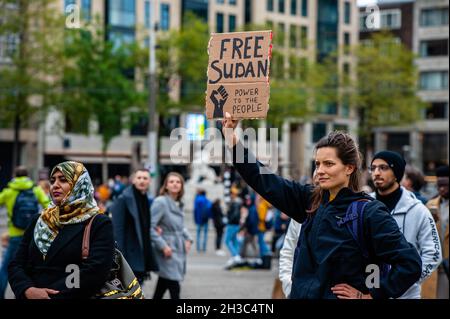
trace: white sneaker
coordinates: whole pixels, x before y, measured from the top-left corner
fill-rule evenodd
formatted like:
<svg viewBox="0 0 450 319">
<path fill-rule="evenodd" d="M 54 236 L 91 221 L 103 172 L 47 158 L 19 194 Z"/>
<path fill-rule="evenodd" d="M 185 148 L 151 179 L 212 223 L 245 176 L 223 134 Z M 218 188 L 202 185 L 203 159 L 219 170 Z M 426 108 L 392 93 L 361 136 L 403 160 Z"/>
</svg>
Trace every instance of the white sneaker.
<svg viewBox="0 0 450 319">
<path fill-rule="evenodd" d="M 216 250 L 216 252 L 215 252 L 217 256 L 226 256 L 226 252 L 222 250 Z"/>
<path fill-rule="evenodd" d="M 240 255 L 237 255 L 233 257 L 233 260 L 235 264 L 239 264 L 243 262 L 243 260 Z"/>
</svg>

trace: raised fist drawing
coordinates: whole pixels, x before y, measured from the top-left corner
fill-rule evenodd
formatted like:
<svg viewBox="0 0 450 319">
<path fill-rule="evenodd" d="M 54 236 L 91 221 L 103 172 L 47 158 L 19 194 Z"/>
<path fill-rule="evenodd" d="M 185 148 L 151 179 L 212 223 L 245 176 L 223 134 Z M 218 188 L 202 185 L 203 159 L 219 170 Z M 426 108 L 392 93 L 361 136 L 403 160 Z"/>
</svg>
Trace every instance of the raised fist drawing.
<svg viewBox="0 0 450 319">
<path fill-rule="evenodd" d="M 211 93 L 210 98 L 213 103 L 215 107 L 214 108 L 213 118 L 223 118 L 223 107 L 225 104 L 227 100 L 229 95 L 223 85 L 222 85 L 217 89 L 219 90 L 213 90 Z M 219 94 L 219 98 L 217 97 Z"/>
</svg>

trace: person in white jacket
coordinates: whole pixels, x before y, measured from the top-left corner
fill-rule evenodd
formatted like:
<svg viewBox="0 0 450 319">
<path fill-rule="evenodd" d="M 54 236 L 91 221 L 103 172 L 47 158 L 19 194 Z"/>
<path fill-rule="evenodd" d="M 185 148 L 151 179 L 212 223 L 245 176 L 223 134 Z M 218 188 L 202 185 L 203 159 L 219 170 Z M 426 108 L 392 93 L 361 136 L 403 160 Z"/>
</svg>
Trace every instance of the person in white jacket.
<svg viewBox="0 0 450 319">
<path fill-rule="evenodd" d="M 422 263 L 422 272 L 420 280 L 401 296 L 400 299 L 421 299 L 421 284 L 427 278 L 436 270 L 440 263 L 442 258 L 441 246 L 435 222 L 428 208 L 411 192 L 400 186 L 406 164 L 403 158 L 397 153 L 389 151 L 382 151 L 375 155 L 369 168 L 375 187 L 375 192 L 370 195 L 382 202 L 387 206 L 407 241 L 414 245 L 421 257 Z"/>
<path fill-rule="evenodd" d="M 280 251 L 279 264 L 279 278 L 282 284 L 282 289 L 285 296 L 288 297 L 291 291 L 292 279 L 291 280 L 293 263 L 295 249 L 297 245 L 298 240 L 301 228 L 301 224 L 292 219 L 291 219 L 289 223 L 288 229 L 286 233 L 283 245 Z"/>
</svg>

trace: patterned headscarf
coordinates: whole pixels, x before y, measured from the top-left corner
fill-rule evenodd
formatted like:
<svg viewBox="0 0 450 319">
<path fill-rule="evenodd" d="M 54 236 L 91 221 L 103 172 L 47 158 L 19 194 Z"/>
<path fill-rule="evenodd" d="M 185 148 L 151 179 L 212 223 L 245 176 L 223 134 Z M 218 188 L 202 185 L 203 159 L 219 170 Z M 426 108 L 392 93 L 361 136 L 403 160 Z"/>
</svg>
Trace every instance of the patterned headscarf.
<svg viewBox="0 0 450 319">
<path fill-rule="evenodd" d="M 94 197 L 94 189 L 89 175 L 85 167 L 80 163 L 69 161 L 61 163 L 54 167 L 50 175 L 51 177 L 57 170 L 62 173 L 70 185 L 70 191 L 58 206 L 52 202 L 48 208 L 44 209 L 36 224 L 34 231 L 34 240 L 41 253 L 45 256 L 52 243 L 62 226 L 65 225 L 80 223 L 85 221 L 100 212 Z"/>
</svg>

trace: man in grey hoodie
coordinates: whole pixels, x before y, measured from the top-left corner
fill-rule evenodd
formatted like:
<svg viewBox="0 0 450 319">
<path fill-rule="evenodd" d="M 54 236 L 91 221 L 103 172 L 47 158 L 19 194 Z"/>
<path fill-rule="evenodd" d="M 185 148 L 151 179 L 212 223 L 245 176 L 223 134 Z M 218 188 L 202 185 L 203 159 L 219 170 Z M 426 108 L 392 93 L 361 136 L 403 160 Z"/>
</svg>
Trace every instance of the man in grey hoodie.
<svg viewBox="0 0 450 319">
<path fill-rule="evenodd" d="M 441 262 L 442 256 L 440 242 L 435 222 L 428 208 L 409 191 L 400 185 L 405 169 L 406 164 L 402 156 L 397 153 L 389 151 L 382 151 L 375 155 L 369 168 L 375 187 L 375 191 L 372 196 L 386 205 L 397 223 L 406 240 L 415 246 L 422 260 L 422 274 L 420 280 L 417 282 L 403 295 L 399 298 L 406 299 L 419 299 L 421 295 L 421 283 L 435 271 Z"/>
</svg>

